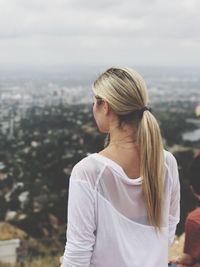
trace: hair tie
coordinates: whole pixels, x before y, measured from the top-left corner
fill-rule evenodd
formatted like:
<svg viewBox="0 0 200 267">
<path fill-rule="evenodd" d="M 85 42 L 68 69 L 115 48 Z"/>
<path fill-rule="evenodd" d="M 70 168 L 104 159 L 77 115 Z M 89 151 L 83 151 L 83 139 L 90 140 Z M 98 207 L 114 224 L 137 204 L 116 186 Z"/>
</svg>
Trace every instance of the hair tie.
<svg viewBox="0 0 200 267">
<path fill-rule="evenodd" d="M 144 111 L 148 111 L 151 112 L 151 108 L 150 108 L 146 106 L 138 110 L 139 117 L 142 118 Z"/>
</svg>

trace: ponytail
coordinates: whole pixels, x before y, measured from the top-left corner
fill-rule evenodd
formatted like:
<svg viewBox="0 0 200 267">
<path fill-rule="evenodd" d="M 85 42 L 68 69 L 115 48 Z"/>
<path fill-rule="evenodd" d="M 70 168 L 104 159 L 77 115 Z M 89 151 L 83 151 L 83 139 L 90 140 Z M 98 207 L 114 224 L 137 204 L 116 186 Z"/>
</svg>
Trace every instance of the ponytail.
<svg viewBox="0 0 200 267">
<path fill-rule="evenodd" d="M 163 194 L 163 182 L 164 162 L 164 158 L 163 145 L 159 126 L 155 118 L 149 111 L 143 113 L 143 116 L 139 124 L 138 131 L 138 140 L 140 155 L 140 173 L 143 178 L 143 193 L 149 221 L 152 225 L 156 228 L 160 229 L 162 222 L 162 216 Z"/>
</svg>

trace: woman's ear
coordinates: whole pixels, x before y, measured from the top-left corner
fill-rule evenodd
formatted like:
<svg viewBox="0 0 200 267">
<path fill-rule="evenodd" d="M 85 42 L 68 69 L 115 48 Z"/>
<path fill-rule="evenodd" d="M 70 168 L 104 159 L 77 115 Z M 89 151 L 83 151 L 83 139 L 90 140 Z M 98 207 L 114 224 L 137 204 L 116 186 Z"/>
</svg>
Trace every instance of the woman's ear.
<svg viewBox="0 0 200 267">
<path fill-rule="evenodd" d="M 110 107 L 107 101 L 104 100 L 103 103 L 103 107 L 104 115 L 108 115 L 110 111 Z"/>
</svg>

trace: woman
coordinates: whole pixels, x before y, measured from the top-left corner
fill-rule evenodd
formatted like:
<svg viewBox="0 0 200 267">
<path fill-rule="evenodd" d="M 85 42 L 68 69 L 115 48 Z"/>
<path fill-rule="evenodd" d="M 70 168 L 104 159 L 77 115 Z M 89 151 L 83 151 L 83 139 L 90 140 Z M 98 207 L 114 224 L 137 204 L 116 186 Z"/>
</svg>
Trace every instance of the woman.
<svg viewBox="0 0 200 267">
<path fill-rule="evenodd" d="M 168 265 L 168 244 L 172 242 L 177 224 L 179 220 L 179 181 L 176 160 L 169 152 L 163 150 L 162 140 L 157 122 L 147 106 L 148 98 L 145 83 L 141 76 L 134 70 L 127 68 L 111 68 L 106 71 L 95 81 L 93 86 L 94 98 L 93 113 L 99 130 L 103 133 L 108 133 L 108 144 L 102 151 L 90 155 L 79 162 L 73 169 L 71 174 L 69 191 L 67 240 L 62 267 L 77 266 L 86 267 L 90 266 L 101 267 L 140 267 L 144 266 L 153 267 L 163 267 Z"/>
</svg>

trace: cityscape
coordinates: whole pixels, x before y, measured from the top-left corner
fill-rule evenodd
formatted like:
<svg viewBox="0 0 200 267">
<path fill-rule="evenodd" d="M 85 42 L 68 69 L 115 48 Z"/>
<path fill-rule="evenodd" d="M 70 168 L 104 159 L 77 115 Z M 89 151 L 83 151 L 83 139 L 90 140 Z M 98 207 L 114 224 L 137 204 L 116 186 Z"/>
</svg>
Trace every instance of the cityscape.
<svg viewBox="0 0 200 267">
<path fill-rule="evenodd" d="M 78 80 L 74 77 L 63 73 L 58 74 L 22 75 L 0 74 L 0 144 L 1 148 L 0 155 L 0 222 L 9 222 L 25 232 L 28 238 L 34 238 L 44 244 L 48 240 L 48 253 L 57 253 L 62 250 L 64 245 L 67 216 L 67 200 L 69 179 L 72 168 L 78 161 L 89 153 L 97 152 L 103 148 L 105 136 L 100 134 L 97 129 L 92 114 L 92 82 L 95 78 L 94 74 Z M 160 124 L 166 148 L 173 152 L 178 160 L 183 197 L 183 203 L 187 198 L 187 205 L 182 204 L 182 220 L 176 233 L 180 234 L 183 230 L 184 221 L 187 213 L 194 204 L 187 188 L 187 168 L 192 159 L 196 149 L 200 147 L 200 137 L 199 133 L 200 123 L 195 116 L 195 107 L 200 103 L 200 80 L 199 76 L 188 77 L 183 75 L 161 75 L 153 71 L 144 73 L 149 93 L 149 103 Z M 29 253 L 37 255 L 46 250 L 36 242 L 34 246 L 29 243 Z"/>
</svg>

